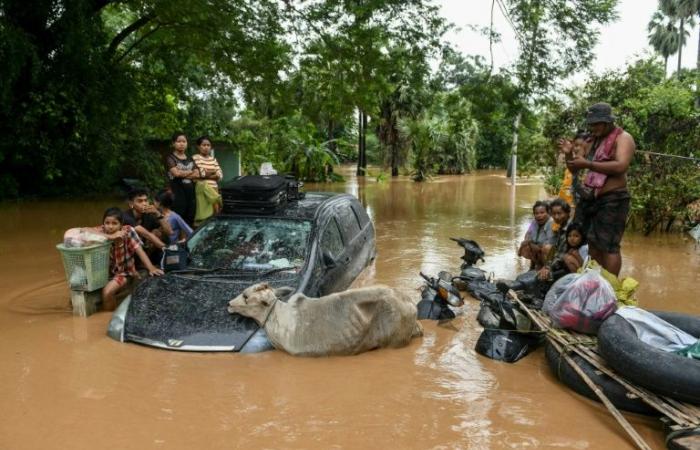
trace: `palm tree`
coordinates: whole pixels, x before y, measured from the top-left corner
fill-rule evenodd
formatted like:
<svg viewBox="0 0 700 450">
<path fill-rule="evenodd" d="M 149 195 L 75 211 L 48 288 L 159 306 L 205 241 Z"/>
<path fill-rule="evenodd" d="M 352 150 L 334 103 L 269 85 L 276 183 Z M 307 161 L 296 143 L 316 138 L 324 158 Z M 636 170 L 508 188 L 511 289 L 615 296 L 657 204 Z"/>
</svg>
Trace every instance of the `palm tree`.
<svg viewBox="0 0 700 450">
<path fill-rule="evenodd" d="M 677 0 L 678 4 L 678 8 L 680 12 L 692 18 L 694 15 L 700 16 L 700 0 Z M 696 59 L 696 69 L 700 70 L 700 29 L 698 35 L 698 51 Z"/>
<path fill-rule="evenodd" d="M 648 25 L 648 34 L 649 43 L 655 51 L 659 53 L 664 59 L 664 72 L 666 74 L 668 58 L 679 50 L 679 34 L 678 29 L 675 25 L 675 20 L 667 17 L 659 11 L 656 11 Z"/>
<path fill-rule="evenodd" d="M 689 1 L 684 0 L 659 0 L 659 9 L 664 15 L 670 19 L 679 21 L 678 36 L 679 40 L 678 51 L 677 73 L 680 74 L 682 57 L 682 49 L 686 42 L 689 35 L 689 31 L 685 29 L 686 23 L 692 27 L 694 23 L 693 17 L 694 11 L 690 11 L 691 6 Z"/>
</svg>

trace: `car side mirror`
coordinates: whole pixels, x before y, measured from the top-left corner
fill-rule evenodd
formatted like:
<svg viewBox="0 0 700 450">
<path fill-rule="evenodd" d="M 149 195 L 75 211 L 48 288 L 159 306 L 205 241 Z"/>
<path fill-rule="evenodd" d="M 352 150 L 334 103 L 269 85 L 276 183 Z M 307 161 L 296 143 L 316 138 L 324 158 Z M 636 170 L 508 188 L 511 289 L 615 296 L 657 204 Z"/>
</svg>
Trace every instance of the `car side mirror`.
<svg viewBox="0 0 700 450">
<path fill-rule="evenodd" d="M 327 250 L 322 251 L 322 258 L 323 262 L 327 267 L 332 268 L 336 266 L 336 262 L 334 258 L 331 253 Z"/>
</svg>

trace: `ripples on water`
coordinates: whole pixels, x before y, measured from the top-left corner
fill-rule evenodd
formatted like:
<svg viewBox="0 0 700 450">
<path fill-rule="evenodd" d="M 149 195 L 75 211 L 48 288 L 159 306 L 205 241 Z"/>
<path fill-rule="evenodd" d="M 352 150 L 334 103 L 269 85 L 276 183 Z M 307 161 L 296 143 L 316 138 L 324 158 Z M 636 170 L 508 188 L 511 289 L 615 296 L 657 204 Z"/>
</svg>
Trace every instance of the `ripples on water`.
<svg viewBox="0 0 700 450">
<path fill-rule="evenodd" d="M 251 355 L 178 353 L 113 342 L 104 335 L 110 315 L 103 312 L 86 319 L 72 317 L 59 257 L 54 247 L 67 227 L 97 225 L 105 207 L 121 203 L 117 200 L 90 202 L 43 201 L 0 205 L 3 220 L 0 224 L 0 343 L 0 401 L 4 412 L 0 427 L 0 449 L 71 448 L 393 448 L 630 448 L 628 440 L 604 409 L 562 388 L 548 372 L 540 350 L 513 365 L 487 360 L 472 350 L 481 330 L 474 319 L 478 304 L 468 301 L 461 316 L 449 324 L 425 323 L 425 336 L 404 349 L 375 351 L 354 357 L 309 359 L 293 358 L 277 351 Z M 400 288 L 417 299 L 421 271 L 434 276 L 440 270 L 458 271 L 461 249 L 448 237 L 465 237 L 477 240 L 487 252 L 483 268 L 501 277 L 510 277 L 527 268 L 513 253 L 531 218 L 530 204 L 545 194 L 537 179 L 518 185 L 514 193 L 501 174 L 487 172 L 459 177 L 442 177 L 424 184 L 402 178 L 381 183 L 358 180 L 349 173 L 345 184 L 308 185 L 307 190 L 345 191 L 358 196 L 376 223 L 378 259 L 356 282 L 356 286 L 381 283 Z M 639 296 L 644 307 L 700 312 L 694 293 L 700 279 L 700 250 L 677 235 L 646 237 L 627 234 L 623 243 L 624 271 L 641 281 Z M 658 421 L 633 417 L 632 421 L 646 439 L 661 449 L 663 441 Z"/>
</svg>

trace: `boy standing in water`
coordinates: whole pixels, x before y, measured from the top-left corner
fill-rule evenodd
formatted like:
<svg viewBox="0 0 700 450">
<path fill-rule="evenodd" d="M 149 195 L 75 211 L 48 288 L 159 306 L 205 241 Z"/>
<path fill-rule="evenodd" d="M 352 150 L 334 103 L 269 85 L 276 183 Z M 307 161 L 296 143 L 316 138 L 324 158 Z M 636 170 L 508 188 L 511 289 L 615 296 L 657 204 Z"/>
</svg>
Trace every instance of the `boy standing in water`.
<svg viewBox="0 0 700 450">
<path fill-rule="evenodd" d="M 127 283 L 129 277 L 139 278 L 135 266 L 134 255 L 137 255 L 148 271 L 151 276 L 158 276 L 163 275 L 163 271 L 153 266 L 148 257 L 141 246 L 141 242 L 135 231 L 131 226 L 123 224 L 123 215 L 119 208 L 114 207 L 106 210 L 103 216 L 103 224 L 96 229 L 112 241 L 109 266 L 110 280 L 102 290 L 103 306 L 105 310 L 114 310 L 116 306 L 116 295 Z"/>
<path fill-rule="evenodd" d="M 560 147 L 567 160 L 567 166 L 575 175 L 582 170 L 589 170 L 578 190 L 582 204 L 577 204 L 576 220 L 582 222 L 589 245 L 590 256 L 604 268 L 615 275 L 619 275 L 622 260 L 620 250 L 620 245 L 630 207 L 630 196 L 627 190 L 626 175 L 636 147 L 631 135 L 615 125 L 610 105 L 606 103 L 598 103 L 590 106 L 585 117 L 594 141 L 591 151 L 593 158 L 586 158 L 573 154 L 571 141 L 564 140 L 560 142 Z"/>
</svg>

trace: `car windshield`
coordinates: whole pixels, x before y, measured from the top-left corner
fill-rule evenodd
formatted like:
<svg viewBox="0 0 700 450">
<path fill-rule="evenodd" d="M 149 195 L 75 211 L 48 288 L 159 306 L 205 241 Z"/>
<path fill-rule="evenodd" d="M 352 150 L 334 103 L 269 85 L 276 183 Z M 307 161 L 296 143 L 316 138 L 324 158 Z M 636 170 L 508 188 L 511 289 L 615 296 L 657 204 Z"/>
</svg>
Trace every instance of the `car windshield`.
<svg viewBox="0 0 700 450">
<path fill-rule="evenodd" d="M 257 218 L 233 217 L 231 218 L 220 218 L 207 224 L 190 238 L 188 245 L 191 260 L 190 267 L 206 269 L 220 268 L 248 270 L 265 270 L 301 267 L 304 263 L 311 226 L 311 222 L 273 218 Z"/>
</svg>

